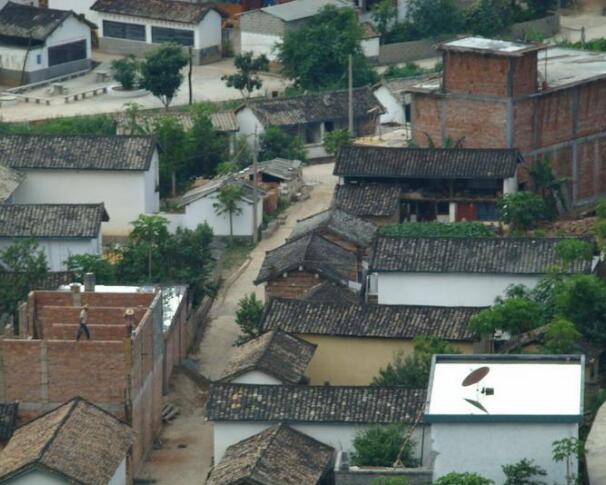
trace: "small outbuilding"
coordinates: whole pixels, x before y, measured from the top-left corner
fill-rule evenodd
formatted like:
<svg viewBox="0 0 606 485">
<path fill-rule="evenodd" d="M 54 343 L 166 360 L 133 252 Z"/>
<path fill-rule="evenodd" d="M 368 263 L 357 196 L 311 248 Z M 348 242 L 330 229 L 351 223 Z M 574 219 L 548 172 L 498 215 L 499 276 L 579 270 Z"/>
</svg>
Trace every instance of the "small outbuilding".
<svg viewBox="0 0 606 485">
<path fill-rule="evenodd" d="M 400 195 L 401 191 L 399 186 L 390 184 L 371 184 L 355 184 L 337 185 L 334 196 L 333 206 L 338 209 L 380 226 L 391 224 L 398 224 L 400 221 Z"/>
</svg>

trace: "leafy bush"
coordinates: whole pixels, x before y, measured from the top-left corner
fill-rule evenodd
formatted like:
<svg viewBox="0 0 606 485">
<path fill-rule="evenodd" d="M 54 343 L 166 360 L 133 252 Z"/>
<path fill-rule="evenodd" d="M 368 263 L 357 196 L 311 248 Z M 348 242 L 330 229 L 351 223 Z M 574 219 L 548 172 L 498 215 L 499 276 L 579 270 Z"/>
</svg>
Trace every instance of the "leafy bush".
<svg viewBox="0 0 606 485">
<path fill-rule="evenodd" d="M 238 308 L 236 312 L 236 322 L 240 328 L 241 334 L 238 338 L 236 345 L 241 345 L 261 335 L 262 333 L 262 317 L 264 309 L 264 304 L 258 299 L 254 293 L 250 293 L 241 299 L 238 304 Z"/>
<path fill-rule="evenodd" d="M 0 134 L 29 134 L 52 135 L 87 135 L 110 136 L 115 134 L 115 126 L 114 121 L 110 115 L 102 114 L 97 115 L 55 118 L 33 123 L 16 123 L 0 122 Z"/>
<path fill-rule="evenodd" d="M 383 77 L 387 79 L 394 78 L 403 78 L 419 76 L 432 72 L 434 72 L 434 69 L 426 69 L 412 62 L 408 62 L 402 67 L 395 65 L 391 65 L 387 68 L 383 74 Z"/>
<path fill-rule="evenodd" d="M 405 467 L 413 467 L 417 465 L 417 461 L 414 456 L 414 441 L 410 439 L 404 444 L 407 437 L 407 429 L 404 425 L 398 424 L 392 424 L 384 426 L 373 426 L 364 431 L 358 433 L 355 437 L 353 443 L 352 463 L 357 466 L 372 466 L 391 467 L 399 457 L 400 451 L 404 443 L 403 452 L 400 458 Z"/>
<path fill-rule="evenodd" d="M 529 192 L 518 192 L 507 194 L 497 199 L 497 206 L 501 221 L 512 226 L 513 230 L 528 230 L 534 228 L 540 222 L 546 219 L 546 208 L 545 203 L 542 197 L 536 194 Z"/>
<path fill-rule="evenodd" d="M 67 269 L 74 272 L 75 280 L 79 282 L 83 282 L 85 273 L 91 272 L 95 274 L 96 283 L 108 285 L 115 284 L 115 267 L 106 259 L 101 256 L 92 254 L 71 255 L 65 262 Z"/>
<path fill-rule="evenodd" d="M 523 297 L 514 297 L 498 301 L 491 308 L 485 309 L 472 317 L 469 322 L 470 329 L 476 333 L 488 336 L 493 335 L 496 330 L 506 331 L 514 335 L 528 331 L 541 325 L 543 321 L 543 310 L 540 304 L 530 299 Z"/>
<path fill-rule="evenodd" d="M 138 81 L 140 64 L 133 54 L 120 59 L 116 59 L 111 62 L 111 66 L 113 73 L 113 78 L 126 90 L 131 90 L 135 88 Z"/>
<path fill-rule="evenodd" d="M 524 459 L 514 464 L 506 465 L 502 466 L 503 471 L 506 476 L 506 480 L 503 485 L 546 485 L 545 482 L 536 479 L 536 477 L 545 476 L 547 475 L 546 471 L 533 463 L 533 460 Z"/>
<path fill-rule="evenodd" d="M 494 483 L 493 481 L 485 478 L 475 473 L 460 473 L 452 472 L 442 477 L 436 481 L 433 485 L 490 485 Z"/>
<path fill-rule="evenodd" d="M 546 331 L 545 338 L 545 342 L 543 348 L 545 352 L 555 354 L 563 354 L 574 353 L 578 351 L 578 343 L 582 336 L 573 323 L 568 320 L 562 318 L 558 318 L 550 323 Z"/>
<path fill-rule="evenodd" d="M 573 238 L 560 241 L 556 244 L 555 251 L 557 256 L 562 262 L 566 268 L 576 261 L 582 260 L 589 261 L 592 259 L 594 251 L 593 246 L 590 242 Z"/>
<path fill-rule="evenodd" d="M 381 235 L 420 237 L 442 236 L 446 237 L 491 237 L 495 236 L 494 230 L 480 222 L 462 222 L 450 223 L 428 222 L 406 222 L 406 223 L 387 225 L 381 228 Z"/>
<path fill-rule="evenodd" d="M 261 161 L 270 160 L 276 158 L 296 159 L 297 160 L 305 161 L 306 155 L 301 139 L 297 136 L 290 134 L 278 127 L 274 126 L 269 126 L 260 137 L 260 152 L 259 157 Z"/>
<path fill-rule="evenodd" d="M 557 45 L 561 47 L 590 50 L 600 52 L 606 52 L 606 38 L 604 37 L 592 39 L 584 43 L 580 41 L 576 42 L 564 41 L 559 42 Z"/>
<path fill-rule="evenodd" d="M 414 25 L 421 38 L 428 38 L 445 34 L 455 34 L 465 31 L 465 21 L 463 13 L 457 6 L 453 0 L 412 0 L 410 3 L 408 18 L 411 24 Z"/>
<path fill-rule="evenodd" d="M 371 483 L 371 485 L 409 485 L 409 481 L 403 477 L 382 477 L 374 479 Z"/>
<path fill-rule="evenodd" d="M 466 11 L 466 30 L 476 35 L 491 37 L 508 29 L 513 22 L 511 6 L 509 0 L 481 0 Z"/>
<path fill-rule="evenodd" d="M 332 155 L 336 154 L 338 150 L 341 146 L 350 145 L 353 140 L 351 135 L 348 130 L 335 130 L 324 135 L 323 144 L 325 150 L 328 154 Z"/>
</svg>

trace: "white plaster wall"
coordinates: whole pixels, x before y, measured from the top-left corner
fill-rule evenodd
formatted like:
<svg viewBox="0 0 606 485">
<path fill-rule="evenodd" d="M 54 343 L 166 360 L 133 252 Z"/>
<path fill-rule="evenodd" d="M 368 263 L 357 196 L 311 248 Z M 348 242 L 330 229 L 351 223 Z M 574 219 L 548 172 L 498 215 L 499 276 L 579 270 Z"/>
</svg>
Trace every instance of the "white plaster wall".
<svg viewBox="0 0 606 485">
<path fill-rule="evenodd" d="M 236 113 L 239 126 L 239 134 L 246 135 L 248 144 L 252 148 L 255 143 L 254 136 L 256 132 L 257 138 L 264 132 L 264 128 L 262 124 L 254 114 L 250 108 L 243 108 Z"/>
<path fill-rule="evenodd" d="M 432 451 L 435 457 L 433 479 L 435 480 L 451 472 L 475 472 L 500 484 L 506 479 L 500 466 L 515 463 L 525 458 L 534 460 L 536 464 L 547 471 L 548 476 L 540 478 L 547 483 L 566 483 L 564 462 L 556 463 L 552 460 L 552 442 L 567 437 L 578 437 L 578 428 L 576 424 L 566 423 L 554 424 L 510 423 L 463 423 L 455 424 L 433 423 L 431 427 L 431 435 Z"/>
<path fill-rule="evenodd" d="M 368 425 L 315 423 L 287 423 L 293 428 L 333 447 L 338 451 L 352 451 L 355 436 L 369 427 Z M 214 442 L 214 462 L 218 463 L 228 447 L 264 430 L 273 425 L 273 422 L 213 422 Z M 417 456 L 421 457 L 422 437 L 422 428 L 418 427 L 413 434 L 413 438 L 417 444 Z"/>
<path fill-rule="evenodd" d="M 95 2 L 95 0 L 48 0 L 48 7 L 52 9 L 65 10 L 72 10 L 77 13 L 85 16 L 90 22 L 97 23 L 98 19 L 97 12 L 90 10 L 90 8 Z"/>
<path fill-rule="evenodd" d="M 237 377 L 230 381 L 231 383 L 244 384 L 272 385 L 279 385 L 284 383 L 278 379 L 265 373 L 260 371 L 254 370 L 241 375 Z"/>
<path fill-rule="evenodd" d="M 216 211 L 213 205 L 217 200 L 218 192 L 216 192 L 197 200 L 186 206 L 184 215 L 182 222 L 183 227 L 194 229 L 200 224 L 207 223 L 213 230 L 214 236 L 230 236 L 230 231 L 229 214 L 217 215 Z M 243 211 L 239 214 L 233 214 L 233 236 L 253 236 L 253 217 L 252 204 L 245 201 L 241 201 L 238 205 Z M 262 198 L 260 195 L 257 207 L 257 228 L 262 224 L 263 206 Z"/>
<path fill-rule="evenodd" d="M 222 18 L 215 10 L 210 10 L 195 30 L 195 36 L 196 48 L 205 48 L 215 46 L 222 46 L 222 30 L 221 26 L 222 22 Z"/>
<path fill-rule="evenodd" d="M 158 152 L 156 149 L 150 163 L 150 168 L 143 174 L 144 182 L 144 191 L 145 205 L 144 212 L 148 214 L 158 213 L 160 204 L 159 185 L 159 157 Z"/>
<path fill-rule="evenodd" d="M 541 275 L 510 275 L 458 273 L 378 273 L 378 304 L 385 304 L 424 305 L 435 306 L 489 306 L 493 304 L 496 297 L 501 296 L 510 285 L 521 284 L 534 289 Z"/>
<path fill-rule="evenodd" d="M 66 485 L 66 480 L 50 474 L 43 469 L 36 469 L 5 482 L 14 485 Z"/>
<path fill-rule="evenodd" d="M 146 212 L 146 200 L 144 190 L 145 185 L 144 172 L 138 171 L 90 171 L 68 170 L 44 170 L 28 169 L 22 171 L 26 174 L 26 178 L 14 193 L 14 203 L 96 203 L 103 202 L 111 220 L 103 224 L 102 231 L 104 235 L 123 236 L 128 235 L 133 227 L 129 224 L 141 214 Z"/>
<path fill-rule="evenodd" d="M 365 56 L 371 58 L 378 58 L 380 51 L 380 37 L 373 37 L 375 38 L 366 39 L 362 40 L 360 45 Z"/>
<path fill-rule="evenodd" d="M 69 256 L 75 255 L 86 254 L 101 255 L 101 241 L 99 237 L 94 239 L 36 239 L 39 249 L 43 251 L 46 257 L 48 266 L 50 271 L 63 271 L 67 269 L 64 263 Z M 0 250 L 5 249 L 16 241 L 14 239 L 4 238 L 0 238 Z"/>
<path fill-rule="evenodd" d="M 503 180 L 503 192 L 504 194 L 513 193 L 517 192 L 518 189 L 517 178 L 515 175 L 514 177 L 508 178 Z"/>
<path fill-rule="evenodd" d="M 82 40 L 86 40 L 87 50 L 87 58 L 90 58 L 91 54 L 91 35 L 90 28 L 72 15 L 65 20 L 62 25 L 57 28 L 46 41 L 46 47 L 52 47 Z M 48 68 L 48 56 L 45 54 L 43 61 L 43 67 Z"/>
<path fill-rule="evenodd" d="M 266 55 L 270 61 L 274 62 L 277 58 L 275 47 L 281 40 L 280 36 L 272 34 L 262 34 L 258 33 L 241 31 L 241 51 L 246 52 L 248 51 L 253 52 L 254 56 L 258 56 L 262 54 Z"/>
<path fill-rule="evenodd" d="M 375 98 L 376 97 L 386 109 L 386 112 L 380 116 L 380 124 L 389 123 L 394 123 L 405 124 L 405 113 L 404 108 L 393 94 L 384 86 L 381 86 L 374 91 Z"/>
<path fill-rule="evenodd" d="M 6 69 L 19 71 L 23 70 L 26 57 L 27 49 L 10 46 L 0 46 L 0 67 Z M 26 72 L 30 72 L 42 69 L 43 67 L 42 61 L 44 60 L 46 50 L 42 48 L 31 49 L 27 55 L 27 62 L 25 65 Z M 37 64 L 37 56 L 40 55 L 41 63 Z"/>
<path fill-rule="evenodd" d="M 126 485 L 127 481 L 126 458 L 120 463 L 113 476 L 108 483 L 108 485 Z"/>
</svg>

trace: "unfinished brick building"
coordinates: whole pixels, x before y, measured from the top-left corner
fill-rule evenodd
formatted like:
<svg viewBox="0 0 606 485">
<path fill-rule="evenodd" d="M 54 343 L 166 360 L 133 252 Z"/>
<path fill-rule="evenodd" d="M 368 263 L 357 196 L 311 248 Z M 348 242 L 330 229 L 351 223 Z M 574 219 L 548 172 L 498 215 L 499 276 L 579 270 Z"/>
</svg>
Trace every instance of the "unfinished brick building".
<svg viewBox="0 0 606 485">
<path fill-rule="evenodd" d="M 0 401 L 19 401 L 19 418 L 25 422 L 77 396 L 83 397 L 130 424 L 136 436 L 132 452 L 132 471 L 136 473 L 161 426 L 162 396 L 163 338 L 162 300 L 159 293 L 111 293 L 81 292 L 77 286 L 73 291 L 32 291 L 19 313 L 19 335 L 4 334 L 0 340 Z M 88 304 L 88 324 L 92 339 L 76 341 L 80 310 Z M 131 333 L 124 315 L 127 307 L 134 310 L 134 327 Z"/>
<path fill-rule="evenodd" d="M 558 175 L 572 178 L 568 196 L 573 205 L 587 204 L 606 192 L 606 54 L 501 41 L 471 37 L 442 44 L 439 48 L 442 52 L 444 69 L 441 78 L 427 80 L 411 88 L 412 98 L 412 139 L 419 146 L 461 141 L 464 148 L 518 148 L 528 164 L 537 158 L 547 157 Z M 520 177 L 524 183 L 525 170 L 521 170 Z"/>
</svg>

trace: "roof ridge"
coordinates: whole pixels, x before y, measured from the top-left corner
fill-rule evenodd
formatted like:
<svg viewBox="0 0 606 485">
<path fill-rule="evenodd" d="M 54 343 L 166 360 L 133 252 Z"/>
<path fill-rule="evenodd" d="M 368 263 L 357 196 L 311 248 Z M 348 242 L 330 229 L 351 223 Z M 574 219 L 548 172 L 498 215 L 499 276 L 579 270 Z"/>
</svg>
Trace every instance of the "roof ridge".
<svg viewBox="0 0 606 485">
<path fill-rule="evenodd" d="M 258 96 L 250 100 L 249 106 L 266 102 L 286 101 L 303 98 L 311 96 L 317 96 L 329 94 L 348 93 L 348 90 L 346 88 L 342 89 L 321 91 L 314 91 L 296 95 L 294 96 L 277 97 L 273 98 L 267 98 L 263 96 Z M 353 92 L 367 90 L 372 92 L 371 86 L 361 86 L 353 88 Z"/>
<path fill-rule="evenodd" d="M 38 461 L 42 461 L 45 454 L 50 446 L 56 438 L 60 430 L 65 424 L 67 420 L 72 414 L 75 408 L 79 398 L 76 397 L 69 402 L 69 408 L 64 417 L 60 421 L 57 425 L 48 441 L 46 442 L 39 455 Z M 43 414 L 31 422 L 34 422 L 44 416 Z M 54 411 L 59 409 L 63 406 L 58 406 Z M 47 415 L 51 413 L 47 413 Z"/>
<path fill-rule="evenodd" d="M 303 386 L 299 384 L 261 384 L 239 383 L 211 383 L 211 386 L 237 387 L 250 388 L 250 389 L 258 387 L 272 390 L 285 389 L 283 388 L 297 389 L 303 392 L 309 390 L 322 389 L 331 392 L 338 390 L 348 389 L 361 390 L 372 390 L 378 392 L 382 390 L 406 390 L 412 392 L 425 391 L 426 387 L 412 387 L 393 385 L 384 386 L 366 385 L 332 385 L 328 386 L 324 385 L 305 385 Z M 457 355 L 476 357 L 483 354 L 452 354 Z M 501 354 L 493 354 L 497 355 Z"/>
<path fill-rule="evenodd" d="M 271 430 L 271 434 L 270 439 L 266 441 L 264 447 L 260 448 L 259 453 L 255 462 L 251 468 L 250 475 L 251 476 L 253 475 L 261 460 L 262 459 L 277 435 L 281 425 L 281 423 L 274 425 L 274 429 L 268 428 Z"/>
</svg>

